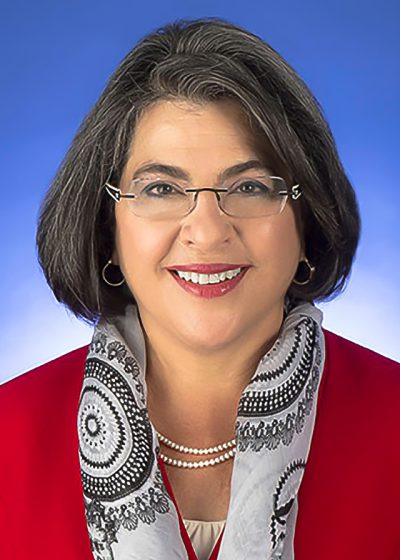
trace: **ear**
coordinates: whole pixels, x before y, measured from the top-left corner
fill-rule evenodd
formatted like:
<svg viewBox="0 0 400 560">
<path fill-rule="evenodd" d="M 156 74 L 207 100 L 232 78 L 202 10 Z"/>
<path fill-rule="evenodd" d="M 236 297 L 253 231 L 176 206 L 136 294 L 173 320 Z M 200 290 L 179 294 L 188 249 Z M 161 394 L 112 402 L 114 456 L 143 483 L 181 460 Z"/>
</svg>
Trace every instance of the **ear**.
<svg viewBox="0 0 400 560">
<path fill-rule="evenodd" d="M 300 238 L 299 257 L 299 263 L 303 261 L 305 261 L 304 260 L 306 256 L 306 250 L 303 236 L 301 234 Z"/>
<path fill-rule="evenodd" d="M 119 260 L 118 253 L 115 247 L 114 249 L 111 258 L 113 264 L 115 265 L 119 265 Z"/>
</svg>

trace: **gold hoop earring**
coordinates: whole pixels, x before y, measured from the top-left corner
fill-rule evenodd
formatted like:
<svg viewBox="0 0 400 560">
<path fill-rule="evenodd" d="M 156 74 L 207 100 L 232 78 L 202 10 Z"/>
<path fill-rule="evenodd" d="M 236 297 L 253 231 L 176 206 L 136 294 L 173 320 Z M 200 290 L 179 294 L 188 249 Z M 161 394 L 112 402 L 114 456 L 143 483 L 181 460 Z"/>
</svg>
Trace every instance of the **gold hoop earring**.
<svg viewBox="0 0 400 560">
<path fill-rule="evenodd" d="M 312 266 L 306 256 L 299 264 L 303 263 L 307 266 L 308 270 L 308 277 L 304 280 L 299 280 L 293 279 L 293 283 L 300 286 L 307 285 L 312 279 L 314 275 L 315 271 L 315 266 Z M 297 270 L 296 273 L 297 275 Z"/>
<path fill-rule="evenodd" d="M 120 282 L 114 283 L 109 281 L 106 277 L 105 273 L 108 267 L 108 266 L 113 264 L 111 258 L 105 265 L 102 270 L 102 277 L 105 282 L 106 283 L 110 286 L 115 287 L 121 286 L 125 281 L 125 280 L 124 276 L 123 278 Z"/>
</svg>

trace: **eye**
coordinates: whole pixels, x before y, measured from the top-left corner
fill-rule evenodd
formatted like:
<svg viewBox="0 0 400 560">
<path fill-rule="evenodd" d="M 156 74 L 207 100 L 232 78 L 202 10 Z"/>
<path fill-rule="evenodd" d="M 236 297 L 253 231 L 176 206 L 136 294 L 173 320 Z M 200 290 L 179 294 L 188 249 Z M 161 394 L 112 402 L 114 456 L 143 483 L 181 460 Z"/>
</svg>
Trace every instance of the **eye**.
<svg viewBox="0 0 400 560">
<path fill-rule="evenodd" d="M 155 197 L 164 198 L 169 195 L 178 195 L 185 194 L 182 189 L 178 186 L 168 182 L 164 181 L 156 181 L 158 182 L 153 182 L 149 184 L 145 185 L 141 192 L 141 193 L 146 195 Z"/>
<path fill-rule="evenodd" d="M 268 184 L 266 180 L 264 181 L 252 179 L 246 179 L 237 183 L 232 187 L 232 191 L 240 193 L 238 194 L 259 195 L 273 195 L 273 190 L 272 186 Z"/>
</svg>

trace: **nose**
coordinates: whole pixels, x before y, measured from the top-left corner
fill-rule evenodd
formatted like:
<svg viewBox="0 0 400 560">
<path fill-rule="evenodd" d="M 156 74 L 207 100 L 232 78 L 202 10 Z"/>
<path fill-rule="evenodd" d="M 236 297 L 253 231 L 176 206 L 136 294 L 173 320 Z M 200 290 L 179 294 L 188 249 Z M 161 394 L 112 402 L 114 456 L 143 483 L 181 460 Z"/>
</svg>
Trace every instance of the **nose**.
<svg viewBox="0 0 400 560">
<path fill-rule="evenodd" d="M 212 251 L 217 252 L 219 247 L 229 242 L 232 238 L 234 234 L 234 229 L 231 217 L 224 213 L 220 208 L 218 202 L 218 193 L 212 190 L 204 190 L 195 193 L 195 207 L 189 214 L 182 219 L 181 224 L 180 236 L 183 243 L 211 253 Z"/>
</svg>

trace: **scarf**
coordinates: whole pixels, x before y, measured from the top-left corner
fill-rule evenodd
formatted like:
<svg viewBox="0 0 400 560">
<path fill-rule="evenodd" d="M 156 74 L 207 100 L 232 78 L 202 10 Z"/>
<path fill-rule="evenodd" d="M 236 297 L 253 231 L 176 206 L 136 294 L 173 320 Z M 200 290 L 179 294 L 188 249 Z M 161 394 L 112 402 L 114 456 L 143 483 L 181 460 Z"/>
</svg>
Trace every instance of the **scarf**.
<svg viewBox="0 0 400 560">
<path fill-rule="evenodd" d="M 95 328 L 85 365 L 77 418 L 80 466 L 87 525 L 94 560 L 185 560 L 187 553 L 180 533 L 179 518 L 174 504 L 166 489 L 158 462 L 159 444 L 155 429 L 149 419 L 146 407 L 147 393 L 145 377 L 146 365 L 145 340 L 136 305 L 131 305 L 124 315 L 111 322 L 101 320 Z M 310 303 L 300 303 L 287 312 L 278 337 L 273 346 L 262 358 L 240 398 L 235 426 L 237 449 L 233 465 L 229 509 L 218 558 L 222 560 L 240 560 L 259 558 L 270 560 L 294 560 L 293 542 L 297 510 L 297 495 L 305 468 L 315 422 L 318 389 L 324 365 L 324 337 L 321 329 L 322 313 Z"/>
</svg>

